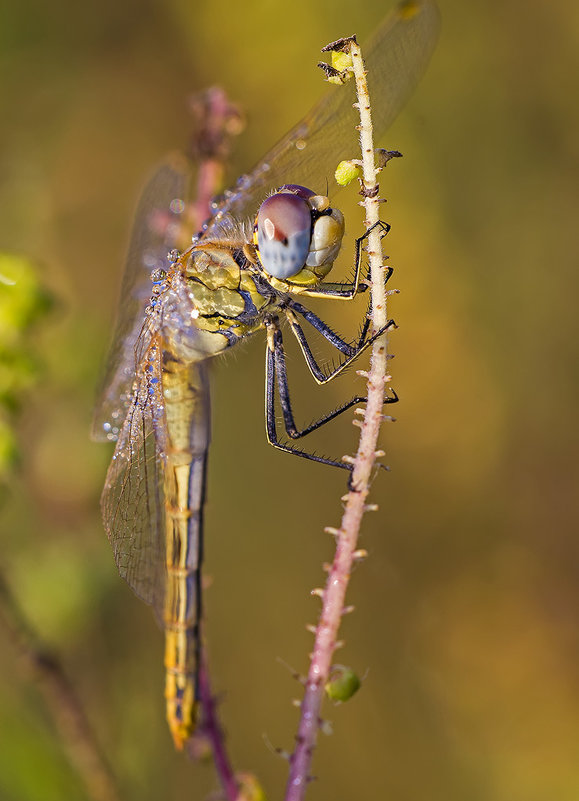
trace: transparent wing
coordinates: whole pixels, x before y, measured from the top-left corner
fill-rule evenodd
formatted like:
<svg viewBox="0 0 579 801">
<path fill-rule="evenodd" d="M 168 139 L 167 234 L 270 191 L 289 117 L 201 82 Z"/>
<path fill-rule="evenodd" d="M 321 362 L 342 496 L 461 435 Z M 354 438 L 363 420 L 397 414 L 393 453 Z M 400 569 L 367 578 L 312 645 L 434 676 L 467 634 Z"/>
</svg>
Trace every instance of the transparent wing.
<svg viewBox="0 0 579 801">
<path fill-rule="evenodd" d="M 162 453 L 157 444 L 151 404 L 145 400 L 147 394 L 146 381 L 142 378 L 141 385 L 137 386 L 117 442 L 114 456 L 108 471 L 101 499 L 101 506 L 105 528 L 113 549 L 116 564 L 121 575 L 140 598 L 157 609 L 161 609 L 165 588 L 163 474 Z"/>
<path fill-rule="evenodd" d="M 340 160 L 355 157 L 359 150 L 355 111 L 352 107 L 354 89 L 352 85 L 333 86 L 317 105 L 265 157 L 249 175 L 242 176 L 220 206 L 208 229 L 208 236 L 218 235 L 221 216 L 229 214 L 238 219 L 254 215 L 260 203 L 268 192 L 286 183 L 299 183 L 323 193 Z M 439 27 L 439 15 L 436 5 L 430 0 L 403 3 L 390 15 L 362 50 L 368 70 L 375 138 L 378 143 L 411 94 L 424 71 L 436 43 Z"/>
<path fill-rule="evenodd" d="M 130 406 L 118 439 L 101 498 L 101 505 L 105 528 L 112 546 L 118 570 L 138 597 L 153 606 L 159 620 L 163 620 L 166 583 L 165 516 L 166 458 L 169 447 L 166 425 L 162 375 L 161 356 L 157 348 L 155 360 L 146 357 L 135 386 Z M 186 431 L 191 454 L 188 496 L 189 508 L 193 511 L 203 509 L 205 457 L 209 442 L 209 380 L 207 363 L 201 362 L 190 366 L 185 385 L 181 388 L 187 398 L 196 397 L 178 421 L 173 417 L 173 429 Z M 192 515 L 189 525 L 190 548 L 200 550 L 202 533 L 199 514 Z"/>
<path fill-rule="evenodd" d="M 179 246 L 182 233 L 180 215 L 183 205 L 178 201 L 186 199 L 189 180 L 189 173 L 185 159 L 178 156 L 171 156 L 160 165 L 145 186 L 136 213 L 120 296 L 112 345 L 93 421 L 92 436 L 98 440 L 115 440 L 129 407 L 131 389 L 135 376 L 135 347 L 145 318 L 144 311 L 151 293 L 151 271 L 158 267 L 162 268 L 167 266 L 166 256 L 169 250 Z"/>
</svg>

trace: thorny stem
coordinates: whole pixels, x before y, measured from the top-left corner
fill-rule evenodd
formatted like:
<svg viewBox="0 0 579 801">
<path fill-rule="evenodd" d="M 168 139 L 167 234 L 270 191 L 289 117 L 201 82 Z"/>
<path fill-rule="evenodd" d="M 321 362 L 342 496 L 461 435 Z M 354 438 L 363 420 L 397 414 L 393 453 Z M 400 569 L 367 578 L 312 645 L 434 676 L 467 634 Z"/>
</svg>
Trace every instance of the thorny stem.
<svg viewBox="0 0 579 801">
<path fill-rule="evenodd" d="M 96 741 L 75 691 L 58 660 L 40 640 L 25 617 L 4 579 L 0 573 L 0 613 L 9 632 L 20 653 L 26 667 L 35 675 L 73 766 L 84 783 L 88 796 L 94 801 L 120 801 L 120 796 L 114 778 Z"/>
<path fill-rule="evenodd" d="M 310 776 L 310 767 L 319 727 L 324 688 L 329 676 L 341 618 L 344 610 L 346 590 L 355 559 L 358 536 L 367 498 L 371 473 L 377 457 L 376 447 L 382 415 L 385 383 L 390 379 L 387 375 L 387 339 L 385 334 L 373 346 L 370 370 L 368 374 L 368 397 L 358 448 L 353 466 L 350 490 L 345 498 L 346 503 L 340 527 L 336 536 L 336 551 L 323 593 L 321 615 L 316 629 L 314 646 L 302 703 L 295 749 L 290 758 L 290 768 L 284 801 L 302 801 Z M 363 171 L 362 190 L 366 229 L 369 233 L 367 249 L 370 267 L 372 302 L 372 323 L 374 332 L 384 326 L 387 320 L 386 307 L 385 270 L 383 263 L 380 233 L 376 224 L 379 219 L 379 204 L 376 168 L 375 164 L 370 103 L 364 66 L 359 46 L 353 38 L 349 43 L 360 116 L 360 139 Z"/>
<path fill-rule="evenodd" d="M 223 733 L 218 719 L 215 700 L 212 696 L 207 666 L 206 657 L 202 657 L 199 673 L 199 699 L 202 710 L 202 732 L 209 742 L 211 746 L 215 768 L 220 780 L 225 798 L 229 801 L 235 801 L 238 797 L 238 786 L 235 776 L 225 745 Z"/>
</svg>

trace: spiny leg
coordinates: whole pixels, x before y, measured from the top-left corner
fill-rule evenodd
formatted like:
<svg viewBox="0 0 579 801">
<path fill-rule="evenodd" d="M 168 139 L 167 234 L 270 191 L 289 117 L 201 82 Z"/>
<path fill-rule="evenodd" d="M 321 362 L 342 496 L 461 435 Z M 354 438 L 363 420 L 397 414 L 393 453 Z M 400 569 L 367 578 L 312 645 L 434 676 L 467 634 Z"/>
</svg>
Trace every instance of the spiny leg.
<svg viewBox="0 0 579 801">
<path fill-rule="evenodd" d="M 320 384 L 328 382 L 348 366 L 379 337 L 391 328 L 396 327 L 394 321 L 390 320 L 372 336 L 366 339 L 370 325 L 370 304 L 356 344 L 350 344 L 343 339 L 312 311 L 292 299 L 285 305 L 284 312 L 300 346 L 313 377 Z M 277 434 L 275 410 L 275 389 L 277 383 L 285 430 L 290 439 L 298 439 L 323 426 L 357 404 L 367 402 L 365 397 L 357 396 L 303 429 L 298 429 L 295 423 L 290 399 L 282 335 L 279 326 L 279 321 L 276 317 L 266 320 L 267 336 L 266 365 L 266 430 L 269 443 L 281 450 L 315 461 L 351 470 L 352 465 L 302 451 L 288 444 L 280 442 Z M 298 313 L 306 320 L 334 347 L 346 357 L 337 367 L 325 373 L 315 359 L 303 330 L 294 312 Z M 320 285 L 319 291 L 307 292 L 303 294 L 350 299 L 355 296 L 359 290 L 363 243 L 372 229 L 378 226 L 382 229 L 382 237 L 391 229 L 388 224 L 379 222 L 356 241 L 356 266 L 353 284 Z M 384 403 L 398 402 L 398 396 L 394 393 L 384 398 Z M 391 267 L 387 267 L 385 282 L 389 279 L 393 271 Z"/>
<path fill-rule="evenodd" d="M 391 319 L 372 336 L 366 339 L 369 327 L 369 319 L 366 317 L 356 344 L 352 345 L 346 342 L 315 314 L 295 301 L 291 300 L 283 311 L 298 342 L 311 373 L 318 384 L 327 383 L 338 375 L 355 360 L 380 336 L 396 326 L 395 322 Z M 294 312 L 298 313 L 332 345 L 347 357 L 335 367 L 328 371 L 324 371 L 318 364 L 312 352 L 306 336 Z"/>
<path fill-rule="evenodd" d="M 389 320 L 384 328 L 375 334 L 370 340 L 366 340 L 371 321 L 372 306 L 371 299 L 359 333 L 357 343 L 351 344 L 347 342 L 335 332 L 317 315 L 294 299 L 288 299 L 285 308 L 285 312 L 294 334 L 297 338 L 312 374 L 318 383 L 324 383 L 332 378 L 344 369 L 349 362 L 342 364 L 335 370 L 325 373 L 316 363 L 302 328 L 290 310 L 297 312 L 319 332 L 335 348 L 348 357 L 355 358 L 379 336 L 391 327 L 396 327 L 393 320 Z M 390 230 L 390 226 L 379 221 L 362 237 L 357 240 L 357 272 L 358 274 L 361 255 L 361 244 L 368 234 L 374 227 L 379 226 L 385 231 L 384 235 Z M 385 285 L 393 273 L 393 268 L 386 266 Z"/>
<path fill-rule="evenodd" d="M 318 383 L 325 383 L 337 375 L 365 349 L 390 328 L 396 327 L 393 320 L 389 320 L 384 327 L 367 340 L 366 339 L 370 327 L 372 307 L 371 298 L 356 344 L 348 343 L 328 326 L 320 317 L 296 300 L 288 298 L 284 307 L 287 318 L 298 341 L 310 370 Z M 389 232 L 391 226 L 379 220 L 361 237 L 356 240 L 356 262 L 354 282 L 350 284 L 321 284 L 314 290 L 309 290 L 303 293 L 307 296 L 336 297 L 351 299 L 357 294 L 359 284 L 363 290 L 369 285 L 370 276 L 368 275 L 364 284 L 359 281 L 361 266 L 363 243 L 368 237 L 369 233 L 376 228 L 380 228 L 382 238 Z M 337 368 L 325 371 L 320 368 L 312 354 L 311 349 L 301 326 L 292 311 L 299 314 L 306 320 L 333 346 L 347 357 Z M 393 268 L 387 265 L 384 283 L 387 283 L 393 273 Z M 350 294 L 345 294 L 341 291 L 348 286 L 352 290 Z M 338 287 L 340 291 L 337 295 L 332 288 Z"/>
<path fill-rule="evenodd" d="M 296 425 L 290 399 L 282 335 L 277 317 L 266 320 L 267 336 L 266 363 L 266 429 L 268 442 L 278 449 L 307 459 L 342 468 L 351 471 L 353 465 L 306 452 L 296 448 L 289 444 L 280 442 L 277 432 L 275 409 L 275 389 L 277 385 L 286 433 L 292 439 L 298 439 L 320 428 L 357 404 L 366 402 L 366 397 L 357 396 L 303 429 L 298 429 Z M 384 403 L 393 403 L 398 401 L 398 397 L 395 393 L 384 398 Z"/>
<path fill-rule="evenodd" d="M 366 231 L 363 236 L 356 239 L 355 254 L 355 262 L 354 275 L 351 282 L 342 283 L 336 282 L 323 282 L 314 288 L 304 291 L 303 295 L 309 297 L 330 298 L 346 300 L 350 300 L 356 297 L 358 293 L 367 289 L 369 285 L 369 274 L 364 281 L 359 280 L 362 267 L 362 253 L 365 241 L 369 235 L 375 228 L 379 228 L 382 239 L 390 230 L 390 224 L 379 221 Z M 387 267 L 387 275 L 385 280 L 388 280 L 392 272 L 392 267 Z"/>
</svg>

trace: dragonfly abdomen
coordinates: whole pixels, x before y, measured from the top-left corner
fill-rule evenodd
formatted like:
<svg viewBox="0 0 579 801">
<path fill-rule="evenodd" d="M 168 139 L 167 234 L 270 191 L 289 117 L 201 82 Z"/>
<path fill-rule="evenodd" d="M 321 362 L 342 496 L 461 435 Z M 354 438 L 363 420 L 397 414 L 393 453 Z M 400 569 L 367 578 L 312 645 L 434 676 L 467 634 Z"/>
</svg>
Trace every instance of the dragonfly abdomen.
<svg viewBox="0 0 579 801">
<path fill-rule="evenodd" d="M 200 654 L 201 587 L 201 538 L 203 486 L 205 471 L 205 453 L 195 455 L 181 451 L 171 453 L 166 461 L 179 463 L 166 466 L 165 488 L 166 582 L 164 609 L 166 685 L 165 689 L 167 718 L 176 746 L 181 749 L 194 730 L 196 722 L 197 682 Z"/>
<path fill-rule="evenodd" d="M 185 365 L 165 353 L 163 361 L 162 381 L 167 439 L 164 458 L 165 533 L 165 557 L 166 571 L 163 621 L 165 630 L 166 704 L 167 718 L 176 746 L 181 749 L 194 730 L 196 722 L 197 683 L 200 655 L 202 534 L 202 513 L 204 498 L 206 457 L 209 441 L 208 401 L 202 365 Z"/>
</svg>

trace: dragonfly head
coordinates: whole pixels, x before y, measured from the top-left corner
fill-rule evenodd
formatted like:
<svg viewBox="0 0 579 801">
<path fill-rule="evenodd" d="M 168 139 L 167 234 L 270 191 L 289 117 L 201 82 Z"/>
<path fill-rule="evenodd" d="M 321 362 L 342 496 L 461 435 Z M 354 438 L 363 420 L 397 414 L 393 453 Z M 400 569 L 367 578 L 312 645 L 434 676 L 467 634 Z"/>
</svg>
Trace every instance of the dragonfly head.
<svg viewBox="0 0 579 801">
<path fill-rule="evenodd" d="M 253 241 L 263 270 L 267 276 L 285 282 L 302 286 L 315 285 L 327 275 L 340 249 L 344 230 L 344 217 L 339 210 L 331 207 L 328 197 L 317 195 L 311 190 L 299 185 L 287 184 L 262 202 L 255 221 Z"/>
</svg>

